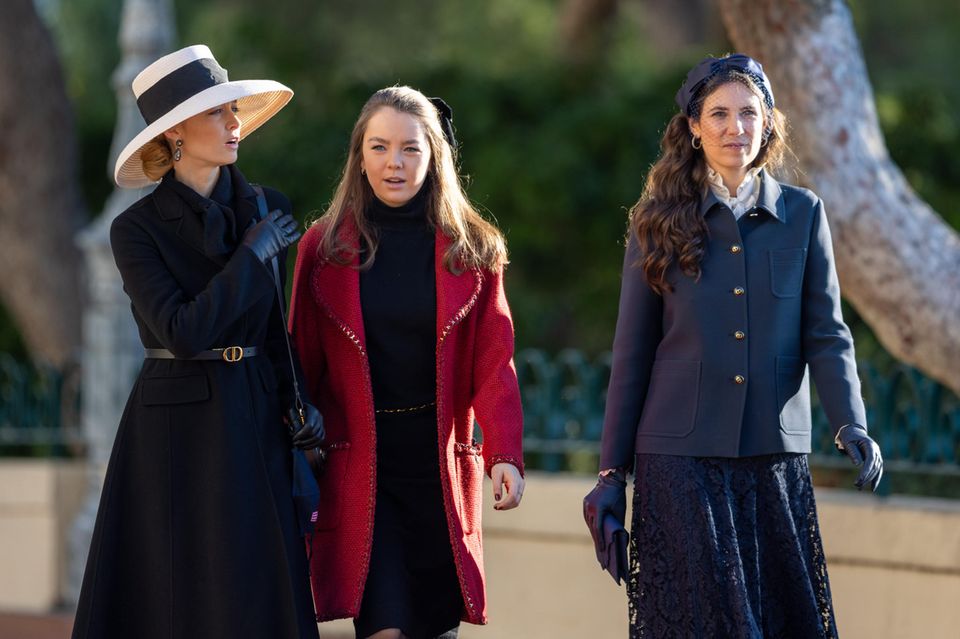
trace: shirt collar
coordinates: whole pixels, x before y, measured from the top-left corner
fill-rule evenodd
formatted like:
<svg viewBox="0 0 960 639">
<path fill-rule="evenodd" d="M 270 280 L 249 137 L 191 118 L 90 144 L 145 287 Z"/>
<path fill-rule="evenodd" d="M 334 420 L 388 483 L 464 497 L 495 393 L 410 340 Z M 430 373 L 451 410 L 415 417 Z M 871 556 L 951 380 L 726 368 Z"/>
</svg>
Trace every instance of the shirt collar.
<svg viewBox="0 0 960 639">
<path fill-rule="evenodd" d="M 725 184 L 720 174 L 708 166 L 707 171 L 707 184 L 719 201 L 725 203 L 734 213 L 737 218 L 741 217 L 747 210 L 752 209 L 757 199 L 757 175 L 761 169 L 757 167 L 750 169 L 741 181 L 735 194 L 731 194 Z"/>
<path fill-rule="evenodd" d="M 760 166 L 750 170 L 756 178 L 754 190 L 756 197 L 754 206 L 765 211 L 780 222 L 786 222 L 786 213 L 780 185 L 769 173 Z M 727 202 L 717 197 L 711 185 L 704 188 L 704 193 L 701 199 L 700 208 L 700 214 L 705 216 L 710 209 L 717 204 Z M 707 184 L 710 185 L 709 178 Z"/>
</svg>

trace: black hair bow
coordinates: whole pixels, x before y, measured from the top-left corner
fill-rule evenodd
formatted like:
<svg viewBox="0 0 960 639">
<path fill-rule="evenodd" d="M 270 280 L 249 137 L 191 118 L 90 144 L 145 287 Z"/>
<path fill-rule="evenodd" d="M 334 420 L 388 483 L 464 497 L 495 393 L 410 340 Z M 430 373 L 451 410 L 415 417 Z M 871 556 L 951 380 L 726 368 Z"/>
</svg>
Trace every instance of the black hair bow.
<svg viewBox="0 0 960 639">
<path fill-rule="evenodd" d="M 452 109 L 442 98 L 436 97 L 427 98 L 437 110 L 442 131 L 446 140 L 453 150 L 455 151 L 457 147 L 457 142 L 454 134 Z"/>
</svg>

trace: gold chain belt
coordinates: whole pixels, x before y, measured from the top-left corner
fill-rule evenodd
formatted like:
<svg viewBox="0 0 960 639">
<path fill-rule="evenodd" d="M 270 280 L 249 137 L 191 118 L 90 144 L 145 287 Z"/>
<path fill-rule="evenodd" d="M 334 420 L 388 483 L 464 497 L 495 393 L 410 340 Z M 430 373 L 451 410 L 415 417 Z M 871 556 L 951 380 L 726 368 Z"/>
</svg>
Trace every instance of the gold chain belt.
<svg viewBox="0 0 960 639">
<path fill-rule="evenodd" d="M 414 412 L 426 409 L 435 405 L 436 401 L 431 401 L 431 402 L 411 407 L 385 409 L 376 409 L 375 414 L 400 414 Z"/>
</svg>

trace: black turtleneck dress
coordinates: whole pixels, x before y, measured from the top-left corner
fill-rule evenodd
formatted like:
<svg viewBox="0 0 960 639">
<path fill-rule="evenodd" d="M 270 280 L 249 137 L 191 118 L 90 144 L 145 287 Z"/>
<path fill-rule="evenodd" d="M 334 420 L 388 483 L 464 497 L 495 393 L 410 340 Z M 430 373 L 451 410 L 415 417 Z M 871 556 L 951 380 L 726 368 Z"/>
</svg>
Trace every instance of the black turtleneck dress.
<svg viewBox="0 0 960 639">
<path fill-rule="evenodd" d="M 436 316 L 435 233 L 426 218 L 421 194 L 405 205 L 394 209 L 375 199 L 367 213 L 378 234 L 378 245 L 372 266 L 360 274 L 360 293 L 376 414 L 377 444 L 377 490 L 371 562 L 359 615 L 355 622 L 358 637 L 364 637 L 386 628 L 399 628 L 409 639 L 455 637 L 463 606 L 443 505 L 440 479 L 438 430 L 436 411 Z"/>
</svg>

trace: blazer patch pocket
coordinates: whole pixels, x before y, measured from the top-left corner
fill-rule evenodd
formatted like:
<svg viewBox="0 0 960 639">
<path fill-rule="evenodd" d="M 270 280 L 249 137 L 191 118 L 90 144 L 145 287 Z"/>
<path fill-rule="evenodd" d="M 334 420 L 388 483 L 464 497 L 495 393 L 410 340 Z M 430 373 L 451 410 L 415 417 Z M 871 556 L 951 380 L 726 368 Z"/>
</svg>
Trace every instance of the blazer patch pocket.
<svg viewBox="0 0 960 639">
<path fill-rule="evenodd" d="M 144 378 L 141 382 L 141 403 L 146 406 L 180 404 L 199 402 L 210 399 L 209 381 L 205 375 L 192 374 L 173 377 L 158 377 Z"/>
<path fill-rule="evenodd" d="M 806 261 L 807 248 L 770 250 L 770 259 L 771 291 L 775 297 L 782 298 L 796 297 L 800 294 L 802 287 L 804 270 Z"/>
<path fill-rule="evenodd" d="M 701 361 L 657 360 L 653 365 L 649 387 L 638 431 L 636 436 L 685 437 L 691 433 L 695 427 L 699 397 Z"/>
<path fill-rule="evenodd" d="M 811 428 L 811 416 L 809 383 L 806 373 L 806 363 L 802 358 L 794 356 L 777 356 L 775 359 L 777 402 L 780 418 L 780 426 L 785 433 L 794 434 L 809 435 Z"/>
</svg>

